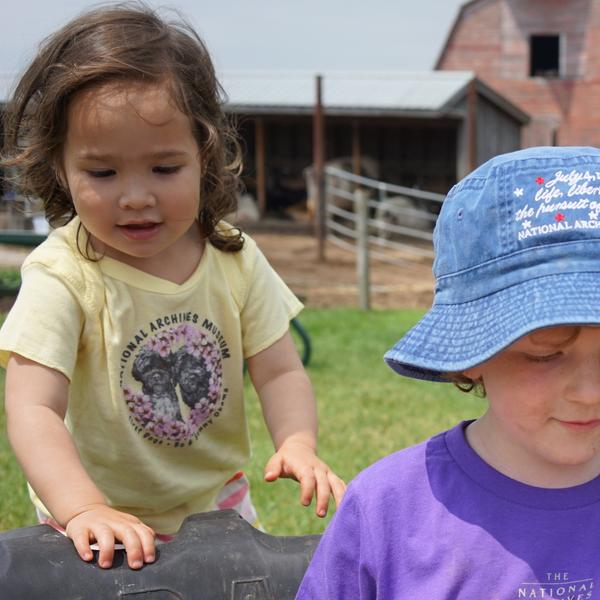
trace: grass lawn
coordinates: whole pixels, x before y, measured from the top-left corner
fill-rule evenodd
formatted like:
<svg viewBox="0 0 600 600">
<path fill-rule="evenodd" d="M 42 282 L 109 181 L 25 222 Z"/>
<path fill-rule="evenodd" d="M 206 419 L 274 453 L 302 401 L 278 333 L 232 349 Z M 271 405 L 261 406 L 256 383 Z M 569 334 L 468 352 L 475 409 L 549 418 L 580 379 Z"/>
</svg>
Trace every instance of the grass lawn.
<svg viewBox="0 0 600 600">
<path fill-rule="evenodd" d="M 355 309 L 306 309 L 301 316 L 301 322 L 311 334 L 313 353 L 308 370 L 318 398 L 320 421 L 320 455 L 342 477 L 348 481 L 359 471 L 386 454 L 415 443 L 466 418 L 474 418 L 483 412 L 484 401 L 471 395 L 463 394 L 450 385 L 415 381 L 399 377 L 383 363 L 382 355 L 423 313 L 415 310 L 393 310 L 365 312 Z M 295 482 L 284 480 L 268 484 L 262 481 L 262 470 L 273 449 L 261 417 L 258 401 L 251 387 L 247 382 L 247 400 L 253 446 L 253 459 L 246 470 L 252 483 L 253 498 L 263 524 L 269 533 L 280 535 L 297 535 L 322 532 L 330 517 L 318 519 L 311 508 L 303 508 L 298 501 L 298 487 Z M 33 513 L 26 494 L 24 479 L 3 435 L 0 440 L 0 531 L 33 523 Z M 5 429 L 3 410 L 0 425 Z M 3 372 L 0 384 L 3 390 Z"/>
</svg>

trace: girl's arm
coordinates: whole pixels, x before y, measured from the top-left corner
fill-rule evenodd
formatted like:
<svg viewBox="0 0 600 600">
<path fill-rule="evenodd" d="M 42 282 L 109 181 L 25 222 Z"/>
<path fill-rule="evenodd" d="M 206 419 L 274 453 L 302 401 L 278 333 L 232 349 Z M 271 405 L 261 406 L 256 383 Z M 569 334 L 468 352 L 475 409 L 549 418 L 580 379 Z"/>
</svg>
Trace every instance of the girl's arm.
<svg viewBox="0 0 600 600">
<path fill-rule="evenodd" d="M 265 467 L 265 480 L 273 481 L 280 477 L 290 477 L 300 482 L 300 501 L 306 506 L 310 504 L 312 497 L 316 494 L 316 514 L 321 517 L 326 516 L 329 496 L 333 495 L 337 505 L 341 501 L 345 488 L 344 482 L 322 461 L 317 456 L 317 421 L 316 404 L 311 384 L 298 355 L 289 331 L 280 340 L 247 360 L 249 374 L 260 399 L 264 418 L 274 444 L 276 451 Z"/>
<path fill-rule="evenodd" d="M 5 404 L 9 440 L 30 484 L 58 523 L 64 526 L 82 559 L 90 561 L 93 557 L 89 542 L 96 541 L 100 549 L 98 563 L 102 568 L 112 565 L 115 538 L 121 540 L 127 552 L 128 565 L 132 568 L 140 568 L 144 563 L 154 561 L 154 532 L 134 516 L 114 510 L 107 505 L 105 498 L 84 469 L 73 441 L 63 421 L 67 410 L 69 381 L 62 373 L 12 353 L 7 366 Z"/>
</svg>

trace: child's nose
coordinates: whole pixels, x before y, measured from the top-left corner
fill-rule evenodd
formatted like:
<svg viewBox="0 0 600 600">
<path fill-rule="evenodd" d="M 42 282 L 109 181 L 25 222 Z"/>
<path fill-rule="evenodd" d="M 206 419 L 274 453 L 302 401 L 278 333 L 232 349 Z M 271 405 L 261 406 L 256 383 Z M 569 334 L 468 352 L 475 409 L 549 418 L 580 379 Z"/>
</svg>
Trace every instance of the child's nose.
<svg viewBox="0 0 600 600">
<path fill-rule="evenodd" d="M 572 400 L 582 403 L 589 404 L 600 404 L 600 357 L 596 354 L 590 354 L 570 375 L 571 382 L 570 387 L 571 392 L 570 396 Z"/>
<path fill-rule="evenodd" d="M 119 206 L 123 209 L 138 210 L 156 205 L 156 197 L 150 188 L 142 182 L 138 181 L 131 181 L 126 183 L 121 191 L 119 199 Z"/>
</svg>

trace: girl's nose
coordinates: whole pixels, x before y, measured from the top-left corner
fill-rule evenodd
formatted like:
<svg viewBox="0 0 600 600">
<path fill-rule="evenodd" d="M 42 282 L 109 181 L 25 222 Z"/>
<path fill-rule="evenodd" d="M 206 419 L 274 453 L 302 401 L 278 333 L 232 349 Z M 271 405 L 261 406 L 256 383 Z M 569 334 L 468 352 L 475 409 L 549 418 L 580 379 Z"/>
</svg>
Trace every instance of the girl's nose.
<svg viewBox="0 0 600 600">
<path fill-rule="evenodd" d="M 146 208 L 156 206 L 156 197 L 150 188 L 141 182 L 131 182 L 122 189 L 119 199 L 119 205 L 122 210 L 140 210 Z"/>
</svg>

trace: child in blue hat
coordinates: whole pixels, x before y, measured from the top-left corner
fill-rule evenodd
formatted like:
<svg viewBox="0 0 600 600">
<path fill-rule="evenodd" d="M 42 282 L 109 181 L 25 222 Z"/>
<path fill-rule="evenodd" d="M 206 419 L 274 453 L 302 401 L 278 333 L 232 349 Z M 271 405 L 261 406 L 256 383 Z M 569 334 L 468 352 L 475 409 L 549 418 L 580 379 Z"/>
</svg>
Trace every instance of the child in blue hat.
<svg viewBox="0 0 600 600">
<path fill-rule="evenodd" d="M 455 186 L 446 198 L 435 229 L 435 298 L 431 311 L 384 356 L 389 366 L 401 375 L 419 379 L 454 382 L 462 387 L 477 388 L 487 397 L 488 408 L 480 419 L 463 423 L 420 444 L 384 458 L 357 476 L 323 537 L 298 593 L 298 599 L 518 599 L 522 598 L 591 599 L 600 579 L 600 326 L 600 149 L 541 147 L 501 155 L 487 162 Z"/>
</svg>

